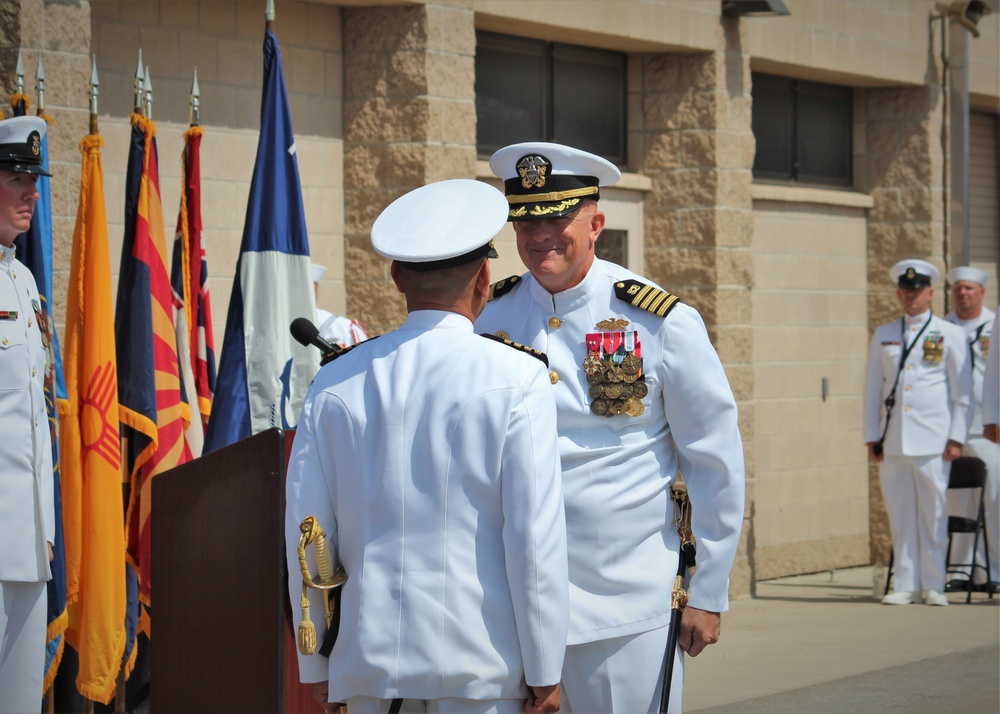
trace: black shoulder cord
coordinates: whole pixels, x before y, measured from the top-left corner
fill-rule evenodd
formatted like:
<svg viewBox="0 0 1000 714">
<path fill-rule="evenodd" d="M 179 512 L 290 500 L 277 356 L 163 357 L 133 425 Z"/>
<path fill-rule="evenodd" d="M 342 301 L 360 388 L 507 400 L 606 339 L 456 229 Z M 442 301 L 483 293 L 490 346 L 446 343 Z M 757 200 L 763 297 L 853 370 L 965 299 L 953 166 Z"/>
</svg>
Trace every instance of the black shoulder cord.
<svg viewBox="0 0 1000 714">
<path fill-rule="evenodd" d="M 969 343 L 970 351 L 970 369 L 974 370 L 975 366 L 975 357 L 974 346 L 976 342 L 980 341 L 981 335 L 987 323 L 983 323 L 976 329 L 975 336 Z"/>
<path fill-rule="evenodd" d="M 906 346 L 906 326 L 905 317 L 901 319 L 901 325 L 902 339 L 904 347 L 892 390 L 885 400 L 884 403 L 886 407 L 886 419 L 884 428 L 881 436 L 879 440 L 873 447 L 873 451 L 876 456 L 882 456 L 883 450 L 883 444 L 887 433 L 889 422 L 895 403 L 895 393 L 901 373 L 903 370 L 906 360 L 911 352 L 918 342 L 932 319 L 933 315 L 931 314 L 911 343 Z"/>
</svg>

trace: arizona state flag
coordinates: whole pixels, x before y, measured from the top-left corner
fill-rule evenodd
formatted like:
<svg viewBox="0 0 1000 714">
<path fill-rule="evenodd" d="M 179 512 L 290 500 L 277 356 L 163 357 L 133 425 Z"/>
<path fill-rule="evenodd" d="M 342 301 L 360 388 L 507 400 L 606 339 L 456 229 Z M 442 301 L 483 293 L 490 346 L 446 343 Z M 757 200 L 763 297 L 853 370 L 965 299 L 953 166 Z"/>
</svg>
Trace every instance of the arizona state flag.
<svg viewBox="0 0 1000 714">
<path fill-rule="evenodd" d="M 296 317 L 314 318 L 315 302 L 311 280 L 309 250 L 293 132 L 276 35 L 267 28 L 263 45 L 264 71 L 261 108 L 261 127 L 241 246 L 229 307 L 219 369 L 219 379 L 205 441 L 206 453 L 273 427 L 291 428 L 296 424 L 307 390 L 319 367 L 316 351 L 291 339 L 289 325 Z"/>
<path fill-rule="evenodd" d="M 191 126 L 185 134 L 185 146 L 182 158 L 182 181 L 180 207 L 175 235 L 171 273 L 177 351 L 182 379 L 183 391 L 189 404 L 197 404 L 185 436 L 193 457 L 201 456 L 205 429 L 210 413 L 216 378 L 216 369 L 209 294 L 206 256 L 202 241 L 201 196 L 200 189 L 200 145 L 203 132 L 201 126 Z M 193 416 L 200 412 L 200 419 Z"/>
<path fill-rule="evenodd" d="M 124 649 L 126 602 L 124 516 L 122 506 L 116 357 L 107 230 L 100 149 L 104 140 L 98 135 L 89 135 L 80 142 L 83 159 L 80 195 L 74 235 L 67 305 L 64 364 L 67 398 L 61 410 L 61 457 L 69 623 L 66 638 L 79 654 L 78 690 L 87 698 L 106 703 L 112 699 Z"/>
<path fill-rule="evenodd" d="M 191 456 L 183 438 L 191 417 L 187 405 L 182 401 L 176 349 L 171 290 L 167 269 L 164 228 L 160 196 L 154 123 L 141 115 L 133 114 L 131 140 L 126 178 L 125 227 L 115 318 L 115 327 L 118 362 L 118 388 L 123 437 L 127 440 L 124 455 L 131 484 L 127 520 L 128 557 L 138 574 L 140 602 L 150 605 L 150 505 L 151 478 L 189 460 Z M 148 634 L 148 622 L 140 617 L 140 628 Z"/>
</svg>

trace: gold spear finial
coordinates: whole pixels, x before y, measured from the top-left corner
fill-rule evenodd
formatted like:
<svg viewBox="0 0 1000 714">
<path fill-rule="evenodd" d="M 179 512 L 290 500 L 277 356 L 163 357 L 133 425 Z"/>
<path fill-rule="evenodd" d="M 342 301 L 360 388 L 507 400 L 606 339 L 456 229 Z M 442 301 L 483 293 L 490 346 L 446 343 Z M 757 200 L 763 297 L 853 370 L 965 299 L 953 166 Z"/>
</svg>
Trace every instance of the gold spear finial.
<svg viewBox="0 0 1000 714">
<path fill-rule="evenodd" d="M 36 79 L 37 107 L 37 112 L 39 115 L 43 114 L 45 106 L 44 92 L 45 90 L 45 79 L 41 53 L 39 53 L 35 78 Z"/>
<path fill-rule="evenodd" d="M 194 76 L 190 94 L 190 126 L 196 126 L 200 125 L 200 90 L 198 82 L 197 69 L 195 66 L 194 72 Z"/>
<path fill-rule="evenodd" d="M 143 113 L 144 95 L 144 75 L 141 48 L 139 50 L 138 64 L 136 68 L 134 84 L 134 112 L 141 115 Z"/>
<path fill-rule="evenodd" d="M 96 58 L 96 54 L 92 56 L 92 70 L 90 82 L 89 96 L 90 100 L 90 134 L 94 135 L 98 134 L 98 123 L 97 125 L 99 83 L 97 69 Z"/>
</svg>

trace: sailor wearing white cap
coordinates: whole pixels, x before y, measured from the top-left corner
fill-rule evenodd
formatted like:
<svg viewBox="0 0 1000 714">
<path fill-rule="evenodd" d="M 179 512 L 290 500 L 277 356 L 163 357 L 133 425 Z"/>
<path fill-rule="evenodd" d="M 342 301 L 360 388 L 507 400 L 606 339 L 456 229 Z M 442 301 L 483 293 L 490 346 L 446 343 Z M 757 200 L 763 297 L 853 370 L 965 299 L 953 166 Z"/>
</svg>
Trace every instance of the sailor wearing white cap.
<svg viewBox="0 0 1000 714">
<path fill-rule="evenodd" d="M 922 590 L 928 605 L 945 605 L 945 557 L 947 545 L 947 506 L 946 493 L 951 461 L 960 456 L 971 416 L 972 382 L 967 342 L 961 329 L 931 314 L 933 284 L 940 277 L 937 269 L 925 260 L 911 259 L 898 262 L 889 271 L 905 314 L 899 320 L 877 327 L 871 341 L 865 381 L 863 434 L 871 459 L 881 463 L 880 480 L 889 517 L 895 561 L 894 591 L 882 598 L 885 604 L 907 604 L 920 601 Z"/>
<path fill-rule="evenodd" d="M 369 339 L 367 332 L 359 321 L 345 316 L 337 315 L 319 307 L 319 284 L 327 272 L 327 268 L 321 264 L 311 263 L 311 271 L 317 307 L 316 312 L 316 325 L 320 336 L 329 342 L 342 348 L 352 346 Z"/>
<path fill-rule="evenodd" d="M 570 590 L 570 629 L 563 678 L 563 709 L 569 712 L 657 712 L 659 707 L 671 608 L 671 588 L 678 564 L 678 540 L 669 493 L 682 467 L 692 506 L 693 529 L 698 542 L 697 569 L 690 581 L 690 599 L 680 621 L 679 650 L 693 656 L 720 637 L 720 613 L 728 608 L 728 583 L 742 524 L 744 504 L 744 467 L 735 400 L 719 358 L 698 313 L 645 278 L 595 256 L 595 245 L 605 225 L 605 214 L 597 208 L 601 189 L 619 180 L 619 169 L 599 156 L 558 144 L 534 142 L 503 147 L 490 158 L 491 169 L 504 183 L 519 254 L 530 273 L 500 281 L 492 287 L 492 300 L 477 322 L 477 329 L 505 335 L 547 353 L 559 419 L 560 449 L 567 514 Z M 676 656 L 670 692 L 670 711 L 680 711 L 683 656 Z"/>
<path fill-rule="evenodd" d="M 312 514 L 329 534 L 333 558 L 346 571 L 339 635 L 329 657 L 299 655 L 302 682 L 330 682 L 325 701 L 346 701 L 351 714 L 385 713 L 394 699 L 413 700 L 421 712 L 504 712 L 557 711 L 568 616 L 566 534 L 558 459 L 555 408 L 543 354 L 473 333 L 473 322 L 487 302 L 492 239 L 504 225 L 508 208 L 503 195 L 485 183 L 457 179 L 427 185 L 398 198 L 375 220 L 371 246 L 390 261 L 390 274 L 406 300 L 408 316 L 401 328 L 344 351 L 320 370 L 305 400 L 288 468 L 286 524 L 290 572 L 298 572 L 296 545 L 300 520 Z M 317 618 L 318 637 L 322 640 L 326 624 Z M 298 583 L 291 583 L 290 596 L 299 599 Z M 317 598 L 311 612 L 323 612 Z"/>
<path fill-rule="evenodd" d="M 4 434 L 0 450 L 0 560 L 0 711 L 39 711 L 45 658 L 46 610 L 45 585 L 50 576 L 49 562 L 55 527 L 51 444 L 44 391 L 47 357 L 46 339 L 40 325 L 41 303 L 34 278 L 28 268 L 15 257 L 14 239 L 29 228 L 38 194 L 35 184 L 38 175 L 48 175 L 41 166 L 40 142 L 46 131 L 45 120 L 26 116 L 0 121 L 0 433 Z"/>
<path fill-rule="evenodd" d="M 990 350 L 999 347 L 992 342 L 994 312 L 983 305 L 989 275 L 983 270 L 970 266 L 953 268 L 948 274 L 954 308 L 944 319 L 962 328 L 969 344 L 969 355 L 972 365 L 974 408 L 967 440 L 963 448 L 963 455 L 981 458 L 987 466 L 987 487 L 983 494 L 986 513 L 990 572 L 993 581 L 1000 581 L 1000 446 L 984 437 L 983 406 L 986 365 Z M 949 515 L 975 518 L 979 503 L 979 492 L 974 489 L 948 490 Z M 951 562 L 971 563 L 974 541 L 973 534 L 953 534 Z M 958 577 L 948 583 L 948 590 L 966 590 L 966 578 Z M 977 550 L 977 562 L 985 566 L 984 548 L 981 541 Z M 977 569 L 974 580 L 985 587 L 984 571 Z"/>
</svg>

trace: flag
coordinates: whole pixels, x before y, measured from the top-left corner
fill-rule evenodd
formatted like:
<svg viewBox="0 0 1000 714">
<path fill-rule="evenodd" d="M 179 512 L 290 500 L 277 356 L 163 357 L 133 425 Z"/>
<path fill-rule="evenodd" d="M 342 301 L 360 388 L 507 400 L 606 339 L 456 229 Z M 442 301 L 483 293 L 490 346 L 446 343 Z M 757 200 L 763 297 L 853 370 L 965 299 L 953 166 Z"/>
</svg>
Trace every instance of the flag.
<svg viewBox="0 0 1000 714">
<path fill-rule="evenodd" d="M 269 28 L 265 33 L 263 50 L 264 64 L 260 133 L 240 253 L 233 284 L 219 367 L 219 377 L 206 437 L 206 453 L 272 427 L 292 428 L 296 423 L 307 389 L 319 366 L 314 350 L 292 340 L 288 327 L 294 318 L 315 316 L 308 243 L 293 134 L 277 39 Z"/>
<path fill-rule="evenodd" d="M 139 583 L 139 599 L 147 608 L 150 604 L 150 501 L 151 481 L 154 476 L 190 460 L 191 456 L 183 437 L 190 421 L 190 413 L 182 400 L 176 348 L 171 290 L 167 269 L 164 225 L 160 199 L 155 128 L 153 121 L 133 113 L 131 139 L 126 178 L 125 225 L 115 318 L 115 334 L 117 347 L 119 408 L 124 440 L 123 454 L 130 483 L 126 530 L 129 562 L 135 568 Z M 139 630 L 149 635 L 148 609 L 140 617 Z"/>
<path fill-rule="evenodd" d="M 51 567 L 52 577 L 47 584 L 47 638 L 44 683 L 44 692 L 48 690 L 54 680 L 64 649 L 64 631 L 67 623 L 66 606 L 66 574 L 60 479 L 57 404 L 66 400 L 66 388 L 62 370 L 61 358 L 52 309 L 52 223 L 50 178 L 46 176 L 37 176 L 36 187 L 39 194 L 29 230 L 15 239 L 14 244 L 18 259 L 28 267 L 36 281 L 41 303 L 40 326 L 48 354 L 45 381 L 45 396 L 52 448 L 54 509 L 56 522 Z M 30 102 L 24 94 L 15 94 L 11 99 L 14 116 L 25 116 Z M 40 142 L 41 167 L 48 171 L 48 134 Z M 38 114 L 51 125 L 52 119 L 48 115 Z"/>
<path fill-rule="evenodd" d="M 177 350 L 182 378 L 183 391 L 189 404 L 198 404 L 192 411 L 191 423 L 185 436 L 193 457 L 201 456 L 205 429 L 210 413 L 216 378 L 214 348 L 208 283 L 206 254 L 202 242 L 200 178 L 200 145 L 203 132 L 201 126 L 191 126 L 185 134 L 185 146 L 182 158 L 182 182 L 179 212 L 175 237 L 171 275 Z M 200 412 L 201 418 L 194 418 Z"/>
<path fill-rule="evenodd" d="M 72 252 L 65 337 L 65 369 L 67 398 L 61 410 L 61 451 L 68 613 L 67 641 L 79 652 L 78 690 L 89 699 L 108 703 L 113 696 L 125 643 L 126 582 L 116 357 L 109 255 L 100 149 L 104 139 L 92 134 L 81 141 L 83 162 L 79 201 Z"/>
</svg>

